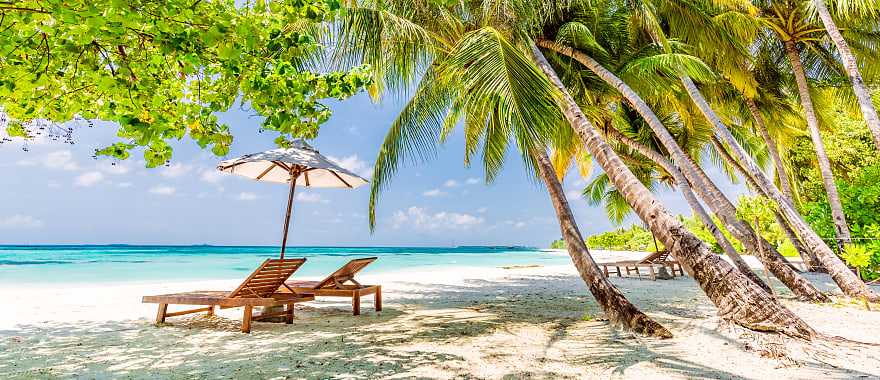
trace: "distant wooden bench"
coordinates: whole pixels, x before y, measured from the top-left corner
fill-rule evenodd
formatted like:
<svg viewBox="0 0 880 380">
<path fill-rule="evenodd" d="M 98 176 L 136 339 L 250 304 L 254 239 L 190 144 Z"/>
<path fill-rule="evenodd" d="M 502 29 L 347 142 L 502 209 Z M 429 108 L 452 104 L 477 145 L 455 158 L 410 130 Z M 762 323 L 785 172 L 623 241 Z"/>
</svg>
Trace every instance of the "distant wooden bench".
<svg viewBox="0 0 880 380">
<path fill-rule="evenodd" d="M 285 323 L 292 323 L 294 316 L 294 307 L 296 303 L 314 300 L 314 296 L 301 294 L 294 292 L 281 293 L 277 291 L 291 275 L 306 261 L 303 257 L 295 259 L 266 259 L 239 287 L 232 291 L 200 291 L 150 296 L 143 296 L 142 303 L 159 303 L 156 324 L 163 323 L 167 317 L 171 317 L 201 312 L 205 312 L 209 315 L 214 315 L 215 307 L 227 308 L 244 307 L 241 331 L 248 334 L 251 329 L 251 321 L 280 316 L 286 316 Z M 253 306 L 260 306 L 269 307 L 286 305 L 286 310 L 253 316 Z M 207 307 L 173 312 L 168 312 L 168 305 L 203 305 Z"/>
<path fill-rule="evenodd" d="M 618 277 L 622 277 L 621 266 L 629 276 L 634 271 L 639 278 L 642 276 L 641 269 L 647 269 L 649 278 L 653 280 L 657 280 L 657 272 L 655 267 L 658 265 L 669 270 L 673 278 L 675 277 L 677 272 L 684 277 L 684 272 L 680 264 L 672 260 L 668 260 L 669 252 L 664 250 L 652 253 L 640 260 L 632 260 L 597 264 L 602 267 L 606 279 L 609 275 L 609 267 L 613 267 L 614 271 L 610 273 L 615 273 Z"/>
<path fill-rule="evenodd" d="M 279 291 L 283 292 L 288 291 L 298 294 L 325 297 L 338 297 L 351 298 L 353 315 L 359 315 L 361 298 L 374 293 L 374 306 L 376 311 L 382 311 L 381 285 L 362 285 L 353 277 L 365 267 L 375 261 L 377 257 L 368 258 L 355 259 L 350 261 L 321 281 L 287 281 Z"/>
</svg>

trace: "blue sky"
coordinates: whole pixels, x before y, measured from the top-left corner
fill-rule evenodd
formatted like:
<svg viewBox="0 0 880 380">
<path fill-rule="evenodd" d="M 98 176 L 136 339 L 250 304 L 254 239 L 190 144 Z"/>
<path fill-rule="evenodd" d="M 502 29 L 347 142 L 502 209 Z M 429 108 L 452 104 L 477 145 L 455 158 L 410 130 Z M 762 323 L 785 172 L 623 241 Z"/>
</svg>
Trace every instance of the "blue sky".
<svg viewBox="0 0 880 380">
<path fill-rule="evenodd" d="M 146 169 L 137 152 L 129 160 L 116 163 L 108 159 L 92 160 L 92 150 L 117 141 L 111 124 L 76 129 L 76 146 L 48 141 L 33 141 L 24 152 L 20 141 L 0 145 L 0 167 L 4 173 L 0 193 L 0 244 L 170 244 L 279 245 L 287 191 L 287 186 L 256 182 L 214 170 L 219 158 L 201 150 L 188 138 L 174 144 L 175 155 L 170 167 Z M 309 189 L 297 192 L 290 245 L 393 246 L 517 245 L 545 247 L 560 235 L 549 199 L 541 187 L 527 178 L 515 150 L 510 151 L 504 170 L 495 182 L 485 186 L 480 167 L 464 168 L 462 134 L 454 134 L 431 162 L 408 165 L 400 170 L 379 203 L 377 232 L 370 234 L 367 223 L 368 185 L 357 189 Z M 402 99 L 391 99 L 375 105 L 363 94 L 343 102 L 332 102 L 334 114 L 312 145 L 344 166 L 367 177 L 387 128 L 403 105 Z M 231 126 L 236 138 L 228 158 L 273 148 L 273 135 L 255 133 L 260 120 L 247 112 L 235 109 L 220 118 Z M 585 235 L 613 228 L 600 208 L 591 208 L 578 195 L 585 182 L 572 170 L 564 184 L 581 229 Z M 666 190 L 657 195 L 674 212 L 690 214 L 679 194 Z M 745 189 L 721 177 L 715 169 L 709 171 L 730 195 L 741 194 Z"/>
</svg>

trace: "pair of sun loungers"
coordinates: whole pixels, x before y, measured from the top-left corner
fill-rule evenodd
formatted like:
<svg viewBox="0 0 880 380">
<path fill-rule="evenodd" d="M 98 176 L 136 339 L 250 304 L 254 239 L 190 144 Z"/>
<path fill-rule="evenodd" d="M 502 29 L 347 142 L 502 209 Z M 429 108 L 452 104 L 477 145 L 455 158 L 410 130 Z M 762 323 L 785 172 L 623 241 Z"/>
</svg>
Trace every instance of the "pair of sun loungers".
<svg viewBox="0 0 880 380">
<path fill-rule="evenodd" d="M 373 257 L 352 260 L 321 281 L 289 281 L 290 277 L 305 263 L 306 258 L 284 259 L 267 259 L 233 291 L 200 291 L 143 297 L 142 303 L 154 303 L 159 304 L 156 323 L 163 323 L 167 317 L 203 312 L 213 316 L 216 307 L 225 308 L 244 307 L 241 331 L 247 333 L 251 331 L 251 322 L 276 317 L 284 317 L 287 324 L 292 323 L 294 315 L 294 304 L 303 302 L 312 301 L 317 297 L 342 297 L 351 298 L 354 315 L 360 315 L 360 297 L 374 294 L 375 311 L 381 311 L 381 285 L 362 285 L 354 279 L 354 275 L 378 258 Z M 256 306 L 267 308 L 282 306 L 284 310 L 254 315 L 253 308 Z M 168 305 L 193 305 L 204 307 L 173 312 L 168 311 Z"/>
<path fill-rule="evenodd" d="M 618 277 L 622 277 L 621 268 L 623 268 L 628 276 L 634 271 L 640 280 L 642 275 L 641 270 L 647 270 L 647 274 L 651 280 L 657 280 L 657 267 L 659 266 L 668 269 L 674 279 L 676 272 L 683 276 L 684 272 L 680 264 L 668 258 L 669 254 L 666 250 L 652 253 L 640 260 L 633 260 L 599 264 L 603 269 L 604 276 L 609 277 L 609 267 L 614 267 L 614 272 Z"/>
</svg>

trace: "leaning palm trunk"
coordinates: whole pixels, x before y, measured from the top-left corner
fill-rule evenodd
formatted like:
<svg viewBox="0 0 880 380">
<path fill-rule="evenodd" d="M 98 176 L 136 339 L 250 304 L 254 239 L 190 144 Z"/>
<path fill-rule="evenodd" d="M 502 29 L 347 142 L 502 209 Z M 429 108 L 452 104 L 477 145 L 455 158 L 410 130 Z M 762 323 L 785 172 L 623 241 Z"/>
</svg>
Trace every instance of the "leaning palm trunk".
<svg viewBox="0 0 880 380">
<path fill-rule="evenodd" d="M 767 291 L 771 291 L 770 287 L 755 274 L 726 237 L 716 225 L 697 198 L 692 189 L 688 180 L 675 165 L 658 152 L 636 141 L 629 138 L 612 127 L 605 130 L 615 139 L 635 150 L 656 163 L 673 176 L 677 186 L 694 213 L 710 231 L 724 253 L 728 255 L 736 267 L 752 281 Z"/>
<path fill-rule="evenodd" d="M 776 175 L 780 184 L 780 189 L 791 204 L 794 205 L 794 198 L 792 188 L 785 167 L 778 150 L 776 143 L 770 135 L 763 117 L 760 113 L 754 100 L 749 98 L 744 98 L 747 106 L 754 120 L 756 127 L 765 143 L 768 151 L 774 164 Z M 774 212 L 777 222 L 784 231 L 786 235 L 804 261 L 810 271 L 815 271 L 819 266 L 815 257 L 812 252 L 808 250 L 801 244 L 800 240 L 785 220 L 778 212 Z M 747 175 L 744 171 L 741 175 L 745 176 Z"/>
<path fill-rule="evenodd" d="M 611 322 L 641 334 L 666 338 L 673 337 L 671 333 L 661 325 L 651 319 L 632 304 L 625 297 L 605 276 L 592 258 L 576 223 L 566 198 L 561 184 L 556 176 L 549 158 L 544 152 L 536 152 L 533 156 L 539 173 L 547 188 L 559 221 L 561 232 L 570 256 L 581 277 Z"/>
<path fill-rule="evenodd" d="M 807 249 L 803 245 L 799 238 L 785 219 L 776 209 L 773 213 L 776 221 L 786 236 L 793 245 L 796 250 L 803 261 L 808 271 L 813 272 L 819 272 L 824 271 L 821 264 L 813 253 L 813 252 Z"/>
<path fill-rule="evenodd" d="M 803 218 L 787 201 L 782 193 L 771 182 L 752 159 L 745 152 L 702 95 L 697 87 L 689 77 L 683 76 L 680 80 L 691 98 L 709 122 L 714 126 L 717 136 L 729 146 L 735 158 L 743 164 L 749 175 L 756 180 L 756 184 L 765 195 L 776 203 L 780 211 L 801 238 L 807 249 L 811 250 L 826 269 L 844 293 L 849 296 L 877 301 L 880 297 L 872 291 L 854 274 L 847 267 L 831 250 L 827 244 L 813 231 Z"/>
<path fill-rule="evenodd" d="M 696 199 L 688 199 L 692 188 L 701 193 L 701 197 L 744 246 L 761 260 L 762 264 L 795 293 L 800 298 L 810 300 L 828 300 L 823 294 L 805 279 L 794 271 L 772 245 L 765 241 L 746 224 L 737 219 L 735 208 L 717 187 L 690 158 L 680 147 L 653 111 L 642 98 L 623 81 L 589 56 L 572 48 L 547 40 L 540 40 L 536 42 L 541 46 L 573 58 L 593 72 L 607 83 L 618 90 L 648 124 L 676 162 L 680 171 L 667 169 L 673 176 L 677 172 L 688 178 L 682 181 L 676 180 L 689 204 L 712 232 L 716 239 L 738 268 L 755 282 L 769 291 L 769 286 L 759 279 L 715 226 Z M 708 189 L 714 189 L 712 196 L 707 196 Z M 648 157 L 655 160 L 663 157 L 655 154 L 659 157 Z M 641 152 L 646 156 L 651 152 Z M 728 202 L 723 205 L 722 199 Z"/>
<path fill-rule="evenodd" d="M 820 132 L 818 120 L 809 90 L 805 72 L 801 64 L 800 55 L 794 41 L 788 39 L 785 43 L 785 49 L 792 66 L 798 89 L 799 96 L 804 111 L 811 137 L 817 156 L 820 172 L 827 195 L 828 201 L 831 211 L 837 239 L 837 244 L 840 249 L 851 242 L 850 232 L 848 228 L 839 195 L 835 184 L 830 162 Z"/>
<path fill-rule="evenodd" d="M 780 188 L 790 203 L 794 204 L 794 200 L 792 188 L 783 162 L 778 150 L 775 142 L 770 135 L 763 117 L 760 113 L 753 99 L 747 98 L 745 100 L 748 108 L 754 120 L 756 126 L 761 136 L 764 141 L 768 151 L 774 164 L 776 175 L 780 184 Z"/>
<path fill-rule="evenodd" d="M 872 102 L 871 95 L 865 84 L 858 67 L 857 61 L 848 44 L 842 35 L 831 15 L 824 0 L 814 0 L 813 2 L 825 28 L 834 43 L 843 62 L 845 69 L 850 80 L 865 121 L 872 134 L 873 140 L 879 152 L 880 150 L 880 118 L 876 109 Z"/>
<path fill-rule="evenodd" d="M 786 259 L 776 250 L 774 246 L 752 229 L 747 222 L 737 219 L 733 222 L 738 230 L 746 230 L 750 233 L 747 240 L 749 245 L 761 244 L 757 251 L 758 257 L 762 259 L 762 264 L 791 289 L 799 299 L 816 302 L 826 302 L 830 299 L 796 271 Z M 727 151 L 714 136 L 711 141 L 719 155 L 743 177 L 751 187 L 760 193 L 756 181 Z M 713 196 L 724 204 L 720 207 L 731 209 L 735 214 L 735 206 L 715 187 Z"/>
<path fill-rule="evenodd" d="M 772 245 L 761 237 L 746 223 L 738 219 L 736 215 L 736 208 L 699 166 L 698 167 L 688 156 L 685 165 L 692 165 L 699 176 L 708 186 L 694 188 L 703 200 L 727 227 L 731 234 L 741 241 L 748 251 L 753 253 L 771 273 L 785 285 L 799 298 L 804 300 L 822 302 L 828 301 L 827 297 L 807 280 L 798 274 Z M 759 278 L 745 263 L 737 254 L 736 258 L 731 257 L 738 268 L 751 279 L 760 285 L 764 283 Z M 640 151 L 646 151 L 646 156 L 652 160 L 663 159 L 662 155 L 646 147 L 635 147 Z M 628 142 L 623 141 L 626 145 L 639 143 L 632 141 Z M 738 258 L 742 266 L 736 263 Z M 625 140 L 625 135 L 620 137 Z"/>
<path fill-rule="evenodd" d="M 602 167 L 615 187 L 619 191 L 636 213 L 651 229 L 680 263 L 688 269 L 708 297 L 717 307 L 721 318 L 753 330 L 778 332 L 811 340 L 816 334 L 813 329 L 769 294 L 749 280 L 742 273 L 710 251 L 706 245 L 690 232 L 666 209 L 658 201 L 624 164 L 584 115 L 537 46 L 531 45 L 532 59 L 551 81 L 560 94 L 560 109 L 583 142 L 595 161 Z"/>
</svg>

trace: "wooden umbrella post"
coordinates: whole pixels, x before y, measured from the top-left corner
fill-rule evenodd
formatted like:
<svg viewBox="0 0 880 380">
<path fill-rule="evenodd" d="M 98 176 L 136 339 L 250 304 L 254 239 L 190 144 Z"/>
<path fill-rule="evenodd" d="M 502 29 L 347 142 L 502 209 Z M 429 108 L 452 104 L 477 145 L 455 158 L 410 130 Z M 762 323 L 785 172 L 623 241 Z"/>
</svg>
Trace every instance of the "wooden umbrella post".
<svg viewBox="0 0 880 380">
<path fill-rule="evenodd" d="M 288 236 L 289 226 L 291 216 L 296 184 L 296 181 L 301 172 L 299 166 L 295 166 L 290 169 L 290 187 L 283 233 L 282 245 L 281 247 L 280 258 L 283 260 L 286 249 L 286 244 Z"/>
</svg>

